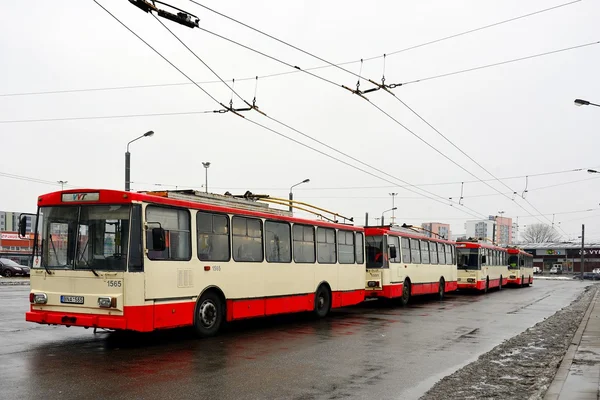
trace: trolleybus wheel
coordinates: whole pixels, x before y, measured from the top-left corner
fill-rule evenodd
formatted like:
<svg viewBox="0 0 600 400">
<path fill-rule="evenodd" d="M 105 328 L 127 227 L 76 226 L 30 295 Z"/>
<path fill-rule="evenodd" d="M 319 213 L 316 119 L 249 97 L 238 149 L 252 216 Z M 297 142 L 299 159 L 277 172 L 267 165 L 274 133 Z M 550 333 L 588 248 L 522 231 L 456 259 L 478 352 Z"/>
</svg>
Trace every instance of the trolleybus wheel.
<svg viewBox="0 0 600 400">
<path fill-rule="evenodd" d="M 503 277 L 501 276 L 500 275 L 499 287 L 498 285 L 498 290 L 502 290 Z"/>
<path fill-rule="evenodd" d="M 411 287 L 410 280 L 406 279 L 403 284 L 403 288 L 402 295 L 400 299 L 400 304 L 404 307 L 408 305 L 410 299 L 411 291 Z"/>
<path fill-rule="evenodd" d="M 331 306 L 331 295 L 326 285 L 320 285 L 316 292 L 315 299 L 315 304 L 314 313 L 316 317 L 320 318 L 324 318 L 329 313 Z"/>
<path fill-rule="evenodd" d="M 194 320 L 194 326 L 198 334 L 202 337 L 206 337 L 213 336 L 218 333 L 222 323 L 224 314 L 223 310 L 224 308 L 221 300 L 217 294 L 213 291 L 209 291 L 204 293 L 198 302 L 196 308 L 196 314 Z"/>
<path fill-rule="evenodd" d="M 444 278 L 440 278 L 438 292 L 439 299 L 440 301 L 444 299 L 445 295 L 445 282 Z"/>
<path fill-rule="evenodd" d="M 488 278 L 487 276 L 486 281 L 485 287 L 483 293 L 487 293 L 489 289 L 489 276 Z"/>
</svg>

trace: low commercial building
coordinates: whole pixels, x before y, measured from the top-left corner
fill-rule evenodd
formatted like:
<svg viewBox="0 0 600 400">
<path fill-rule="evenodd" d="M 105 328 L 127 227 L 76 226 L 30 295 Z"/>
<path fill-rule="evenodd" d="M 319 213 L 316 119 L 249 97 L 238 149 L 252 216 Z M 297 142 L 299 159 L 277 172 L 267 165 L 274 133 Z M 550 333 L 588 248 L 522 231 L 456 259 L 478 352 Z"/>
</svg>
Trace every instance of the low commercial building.
<svg viewBox="0 0 600 400">
<path fill-rule="evenodd" d="M 522 248 L 534 256 L 534 266 L 541 267 L 544 271 L 548 271 L 553 265 L 558 264 L 562 265 L 565 272 L 581 272 L 581 244 L 573 243 L 531 243 L 518 245 Z M 600 243 L 589 243 L 584 245 L 584 271 L 590 272 L 595 268 L 600 268 Z"/>
</svg>

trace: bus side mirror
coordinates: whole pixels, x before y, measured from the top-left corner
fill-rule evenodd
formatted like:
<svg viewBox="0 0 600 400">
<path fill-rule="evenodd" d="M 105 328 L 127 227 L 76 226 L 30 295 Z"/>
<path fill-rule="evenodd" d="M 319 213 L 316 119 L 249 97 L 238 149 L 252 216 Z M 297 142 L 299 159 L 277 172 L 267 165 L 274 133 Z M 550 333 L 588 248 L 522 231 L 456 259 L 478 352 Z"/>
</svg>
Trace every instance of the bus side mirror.
<svg viewBox="0 0 600 400">
<path fill-rule="evenodd" d="M 19 219 L 18 228 L 18 232 L 20 237 L 23 238 L 26 236 L 27 221 L 27 217 L 25 215 L 21 215 Z"/>
<path fill-rule="evenodd" d="M 483 264 L 487 263 L 487 259 L 486 255 L 483 255 L 481 259 L 482 264 Z"/>
<path fill-rule="evenodd" d="M 391 259 L 395 259 L 397 256 L 397 250 L 395 246 L 390 246 L 389 249 L 389 254 Z"/>
<path fill-rule="evenodd" d="M 152 250 L 155 251 L 164 251 L 166 248 L 166 238 L 165 231 L 163 228 L 159 227 L 157 228 L 153 228 L 152 231 Z"/>
</svg>

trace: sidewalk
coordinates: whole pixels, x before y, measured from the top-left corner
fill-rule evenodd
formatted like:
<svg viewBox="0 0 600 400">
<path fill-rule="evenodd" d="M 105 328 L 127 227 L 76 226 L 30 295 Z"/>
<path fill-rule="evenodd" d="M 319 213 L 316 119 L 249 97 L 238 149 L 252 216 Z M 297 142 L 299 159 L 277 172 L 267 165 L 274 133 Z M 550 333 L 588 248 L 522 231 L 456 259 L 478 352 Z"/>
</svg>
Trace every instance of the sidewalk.
<svg viewBox="0 0 600 400">
<path fill-rule="evenodd" d="M 594 297 L 562 361 L 554 379 L 545 395 L 544 400 L 576 400 L 599 399 L 600 393 L 600 289 Z"/>
</svg>

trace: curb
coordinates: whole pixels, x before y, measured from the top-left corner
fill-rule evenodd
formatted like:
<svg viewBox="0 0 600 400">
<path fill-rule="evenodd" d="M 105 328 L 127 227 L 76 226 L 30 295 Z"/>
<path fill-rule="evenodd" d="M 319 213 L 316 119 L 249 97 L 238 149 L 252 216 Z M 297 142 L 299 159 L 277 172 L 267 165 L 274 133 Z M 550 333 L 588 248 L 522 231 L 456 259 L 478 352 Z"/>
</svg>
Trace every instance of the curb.
<svg viewBox="0 0 600 400">
<path fill-rule="evenodd" d="M 4 281 L 0 281 L 0 286 L 30 286 L 30 281 L 28 280 L 2 280 Z"/>
<path fill-rule="evenodd" d="M 564 357 L 548 389 L 543 398 L 543 400 L 558 400 L 565 382 L 567 378 L 576 352 L 582 339 L 583 333 L 589 321 L 591 313 L 596 303 L 600 291 L 597 290 L 587 309 L 581 322 Z"/>
</svg>

